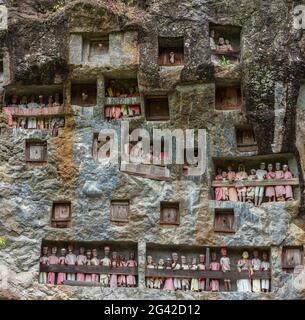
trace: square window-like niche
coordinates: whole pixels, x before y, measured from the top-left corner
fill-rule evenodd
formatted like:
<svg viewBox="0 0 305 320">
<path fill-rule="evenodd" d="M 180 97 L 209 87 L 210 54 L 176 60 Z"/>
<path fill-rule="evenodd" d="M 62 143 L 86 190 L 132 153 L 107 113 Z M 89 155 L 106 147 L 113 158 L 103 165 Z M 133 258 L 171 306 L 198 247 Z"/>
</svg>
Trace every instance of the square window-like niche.
<svg viewBox="0 0 305 320">
<path fill-rule="evenodd" d="M 72 83 L 71 90 L 71 101 L 72 105 L 76 105 L 84 107 L 95 106 L 96 106 L 97 102 L 97 85 L 96 81 L 91 83 Z"/>
<path fill-rule="evenodd" d="M 214 232 L 225 233 L 235 233 L 235 226 L 234 209 L 215 209 L 214 226 Z"/>
<path fill-rule="evenodd" d="M 210 48 L 212 52 L 212 62 L 216 65 L 225 66 L 228 64 L 235 64 L 239 63 L 240 58 L 241 38 L 241 28 L 237 26 L 227 25 L 220 25 L 210 24 Z"/>
<path fill-rule="evenodd" d="M 146 97 L 145 102 L 145 109 L 146 119 L 149 121 L 166 121 L 170 119 L 169 108 L 169 104 L 168 97 L 166 96 L 149 96 L 151 97 Z"/>
<path fill-rule="evenodd" d="M 258 149 L 257 142 L 255 137 L 255 133 L 252 127 L 253 126 L 239 126 L 237 127 L 236 128 L 236 137 L 237 149 L 242 152 L 246 152 L 257 151 Z"/>
<path fill-rule="evenodd" d="M 184 63 L 184 41 L 183 37 L 168 38 L 166 37 L 159 37 L 159 58 L 158 60 L 159 66 L 172 66 L 183 65 Z"/>
<path fill-rule="evenodd" d="M 129 200 L 113 200 L 111 201 L 110 220 L 111 222 L 122 223 L 128 223 L 129 219 L 129 208 L 130 204 Z"/>
<path fill-rule="evenodd" d="M 27 142 L 26 140 L 25 152 L 26 162 L 36 164 L 42 164 L 47 162 L 47 142 L 43 141 L 29 140 Z"/>
<path fill-rule="evenodd" d="M 227 110 L 231 111 L 232 110 L 241 110 L 242 104 L 242 94 L 240 85 L 228 86 L 216 86 L 215 107 L 216 110 L 224 111 Z"/>
<path fill-rule="evenodd" d="M 282 268 L 287 271 L 293 271 L 293 270 L 296 266 L 303 265 L 304 255 L 303 247 L 301 246 L 285 246 L 287 247 L 283 247 L 282 254 Z"/>
<path fill-rule="evenodd" d="M 67 228 L 71 227 L 71 203 L 69 202 L 55 202 L 54 204 L 53 202 L 52 217 L 52 227 L 57 228 Z"/>
<path fill-rule="evenodd" d="M 160 224 L 162 225 L 166 225 L 170 226 L 171 225 L 176 226 L 180 224 L 180 213 L 179 206 L 180 208 L 179 202 L 161 202 L 160 205 Z"/>
<path fill-rule="evenodd" d="M 85 62 L 103 64 L 108 64 L 109 62 L 109 35 L 91 34 L 85 34 L 87 35 L 83 35 L 83 39 L 82 60 Z"/>
</svg>

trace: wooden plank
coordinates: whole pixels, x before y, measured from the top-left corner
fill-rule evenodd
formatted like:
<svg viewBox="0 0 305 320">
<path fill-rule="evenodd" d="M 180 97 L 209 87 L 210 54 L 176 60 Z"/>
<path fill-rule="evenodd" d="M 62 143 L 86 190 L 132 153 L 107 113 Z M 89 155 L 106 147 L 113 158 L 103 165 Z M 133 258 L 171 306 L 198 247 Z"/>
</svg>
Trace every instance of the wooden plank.
<svg viewBox="0 0 305 320">
<path fill-rule="evenodd" d="M 163 181 L 167 181 L 171 180 L 169 176 L 170 172 L 169 171 L 166 167 L 152 165 L 138 164 L 134 164 L 131 163 L 127 164 L 121 164 L 121 172 L 124 172 L 132 175 L 139 176 L 150 179 L 155 180 Z"/>
<path fill-rule="evenodd" d="M 104 286 L 99 282 L 93 282 L 77 281 L 65 280 L 64 283 L 64 285 L 75 286 L 92 287 L 106 287 Z"/>
<path fill-rule="evenodd" d="M 186 278 L 190 279 L 194 278 L 217 279 L 229 279 L 233 280 L 244 279 L 249 279 L 249 275 L 248 272 L 243 272 L 233 271 L 225 273 L 221 271 L 210 271 L 188 270 L 166 270 L 150 269 L 146 269 L 146 277 L 150 277 L 171 278 L 171 277 L 178 278 Z M 252 279 L 271 279 L 271 274 L 268 270 L 263 272 L 255 272 L 251 278 Z"/>
<path fill-rule="evenodd" d="M 98 274 L 113 274 L 134 275 L 138 275 L 138 270 L 135 266 L 135 268 L 123 267 L 113 268 L 102 266 L 84 266 L 64 265 L 40 265 L 40 272 L 54 272 L 73 273 L 77 273 Z"/>
<path fill-rule="evenodd" d="M 140 97 L 130 97 L 122 98 L 106 97 L 105 100 L 105 106 L 120 105 L 140 105 L 141 103 L 141 101 Z"/>
<path fill-rule="evenodd" d="M 14 107 L 7 107 L 3 108 L 3 111 L 7 114 L 14 116 L 30 117 L 37 116 L 42 116 L 46 117 L 48 116 L 63 115 L 65 114 L 65 110 L 63 106 L 59 107 L 46 107 L 40 108 L 42 107 L 34 108 Z"/>
<path fill-rule="evenodd" d="M 284 185 L 298 186 L 299 184 L 299 179 L 295 178 L 291 179 L 283 180 L 261 180 L 247 181 L 249 180 L 235 182 L 231 182 L 227 181 L 228 182 L 217 181 L 213 181 L 212 183 L 212 187 L 236 187 L 236 184 L 238 184 L 246 186 L 286 186 Z"/>
</svg>

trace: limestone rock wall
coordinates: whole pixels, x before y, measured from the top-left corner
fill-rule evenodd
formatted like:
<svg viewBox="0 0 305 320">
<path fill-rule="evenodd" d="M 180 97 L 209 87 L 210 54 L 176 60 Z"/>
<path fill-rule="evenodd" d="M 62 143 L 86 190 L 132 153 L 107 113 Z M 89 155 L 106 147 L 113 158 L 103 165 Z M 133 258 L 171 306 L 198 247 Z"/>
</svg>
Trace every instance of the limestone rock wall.
<svg viewBox="0 0 305 320">
<path fill-rule="evenodd" d="M 59 130 L 59 137 L 52 137 L 48 132 L 37 130 L 29 131 L 9 128 L 4 117 L 0 127 L 0 235 L 7 239 L 7 247 L 0 250 L 0 262 L 9 269 L 9 286 L 0 292 L 0 296 L 19 299 L 267 299 L 304 299 L 305 292 L 294 287 L 293 275 L 283 272 L 281 266 L 281 250 L 284 245 L 305 245 L 304 203 L 305 137 L 305 91 L 303 82 L 305 78 L 305 56 L 302 52 L 302 36 L 293 29 L 293 1 L 280 0 L 262 1 L 238 0 L 219 1 L 197 0 L 179 2 L 170 0 L 148 1 L 145 6 L 127 6 L 117 1 L 111 6 L 105 1 L 69 1 L 64 7 L 54 11 L 55 1 L 26 0 L 22 2 L 8 1 L 10 16 L 8 32 L 1 33 L 1 44 L 9 53 L 10 70 L 9 85 L 50 85 L 61 82 L 65 89 L 66 127 Z M 118 76 L 125 72 L 137 73 L 141 94 L 156 93 L 168 93 L 171 121 L 153 127 L 176 129 L 205 128 L 208 134 L 208 171 L 201 177 L 184 177 L 179 170 L 172 171 L 172 181 L 157 181 L 129 175 L 120 171 L 118 165 L 98 162 L 92 156 L 93 135 L 106 128 L 120 131 L 120 121 L 106 122 L 103 114 L 104 76 L 114 75 Z M 177 292 L 172 294 L 144 288 L 146 243 L 169 245 L 267 247 L 271 249 L 272 273 L 272 293 L 262 294 Z M 43 285 L 38 283 L 40 249 L 42 239 L 70 241 L 131 241 L 138 244 L 139 275 L 139 288 L 93 288 Z M 276 159 L 277 153 L 290 153 L 295 160 L 295 168 L 300 185 L 296 190 L 295 201 L 284 203 L 264 203 L 259 209 L 249 204 L 213 201 L 211 182 L 215 170 L 213 162 L 214 157 L 241 157 L 245 155 L 236 150 L 235 125 L 253 123 L 258 144 L 258 153 L 245 154 L 251 156 L 271 154 Z M 233 25 L 242 27 L 242 50 L 241 65 L 227 73 L 218 73 L 210 62 L 209 39 L 209 23 Z M 92 68 L 72 61 L 69 57 L 70 33 L 90 33 L 107 32 L 113 33 L 113 62 L 108 68 L 96 66 Z M 185 43 L 185 65 L 170 70 L 160 69 L 157 63 L 158 53 L 158 35 L 164 37 L 183 36 Z M 244 94 L 243 111 L 215 111 L 215 81 L 241 81 Z M 89 78 L 97 79 L 98 89 L 97 106 L 91 108 L 71 107 L 69 89 L 73 80 L 84 81 Z M 43 167 L 29 167 L 25 162 L 25 139 L 41 138 L 48 142 L 48 165 Z M 68 229 L 54 229 L 50 225 L 52 202 L 69 199 L 72 205 L 72 227 Z M 236 216 L 236 234 L 220 235 L 213 232 L 214 208 L 234 208 Z M 165 228 L 159 225 L 160 201 L 181 201 L 180 224 L 177 228 Z M 109 219 L 110 199 L 130 199 L 130 222 L 122 226 L 112 224 Z M 142 117 L 130 121 L 130 128 L 142 127 L 151 130 L 153 126 Z"/>
</svg>

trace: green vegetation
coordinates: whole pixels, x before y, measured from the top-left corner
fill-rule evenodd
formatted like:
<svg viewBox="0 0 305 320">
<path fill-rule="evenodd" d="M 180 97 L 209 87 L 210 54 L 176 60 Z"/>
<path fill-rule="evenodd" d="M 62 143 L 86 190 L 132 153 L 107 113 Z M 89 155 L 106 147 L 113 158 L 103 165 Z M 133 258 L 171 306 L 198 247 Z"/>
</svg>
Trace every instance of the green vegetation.
<svg viewBox="0 0 305 320">
<path fill-rule="evenodd" d="M 229 59 L 225 58 L 227 57 L 222 56 L 220 59 L 219 64 L 221 67 L 225 67 L 231 64 Z"/>
<path fill-rule="evenodd" d="M 56 5 L 53 6 L 53 11 L 56 12 L 65 6 L 65 0 L 58 0 Z"/>
<path fill-rule="evenodd" d="M 0 238 L 0 249 L 1 249 L 5 248 L 6 244 L 6 242 L 5 238 L 1 237 Z"/>
</svg>

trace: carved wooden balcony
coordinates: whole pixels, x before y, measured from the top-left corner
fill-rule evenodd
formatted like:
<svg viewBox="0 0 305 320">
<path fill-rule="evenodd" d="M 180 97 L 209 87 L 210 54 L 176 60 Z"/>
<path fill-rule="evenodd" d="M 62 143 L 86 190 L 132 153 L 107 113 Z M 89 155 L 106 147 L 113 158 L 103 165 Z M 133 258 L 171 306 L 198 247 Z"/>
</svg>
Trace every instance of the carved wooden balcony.
<svg viewBox="0 0 305 320">
<path fill-rule="evenodd" d="M 34 108 L 14 107 L 7 107 L 3 108 L 3 111 L 7 114 L 14 116 L 30 117 L 41 116 L 65 115 L 64 107 L 62 106 L 51 106 L 53 107 Z"/>
<path fill-rule="evenodd" d="M 119 105 L 139 105 L 141 104 L 141 100 L 140 96 L 138 96 L 136 97 L 117 98 L 115 97 L 105 97 L 105 104 L 106 106 Z"/>
<path fill-rule="evenodd" d="M 50 265 L 40 264 L 40 272 L 68 273 L 77 274 L 75 273 L 96 274 L 111 274 L 126 275 L 130 275 L 137 276 L 138 274 L 138 268 L 136 267 L 119 267 L 115 268 L 103 266 L 87 266 L 65 265 Z"/>
<path fill-rule="evenodd" d="M 150 269 L 146 269 L 145 277 L 162 278 L 177 278 L 194 279 L 192 278 L 201 279 L 220 279 L 218 280 L 227 279 L 235 280 L 242 279 L 271 279 L 271 271 L 255 271 L 253 275 L 250 278 L 248 272 L 239 272 L 236 270 L 225 273 L 221 271 L 210 271 L 188 270 L 170 270 Z"/>
<path fill-rule="evenodd" d="M 44 117 L 61 116 L 65 115 L 65 108 L 62 106 L 47 107 L 39 108 L 41 107 L 35 108 L 27 108 L 16 106 L 18 107 L 9 106 L 11 107 L 4 107 L 2 112 L 8 116 L 8 122 L 9 126 L 13 126 L 13 117 Z"/>
<path fill-rule="evenodd" d="M 121 171 L 130 174 L 140 176 L 151 179 L 156 180 L 166 180 L 166 181 L 170 180 L 170 173 L 169 169 L 163 166 L 152 165 L 146 164 L 135 164 L 131 163 L 125 164 L 121 163 Z"/>
<path fill-rule="evenodd" d="M 212 187 L 230 187 L 243 186 L 250 187 L 250 186 L 254 187 L 258 186 L 262 187 L 269 186 L 284 186 L 288 185 L 293 186 L 298 186 L 299 184 L 299 179 L 297 178 L 292 178 L 294 179 L 276 180 L 255 180 L 251 181 L 247 180 L 243 180 L 234 182 L 226 181 L 225 182 L 221 181 L 213 181 L 212 183 Z"/>
</svg>

